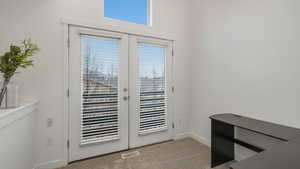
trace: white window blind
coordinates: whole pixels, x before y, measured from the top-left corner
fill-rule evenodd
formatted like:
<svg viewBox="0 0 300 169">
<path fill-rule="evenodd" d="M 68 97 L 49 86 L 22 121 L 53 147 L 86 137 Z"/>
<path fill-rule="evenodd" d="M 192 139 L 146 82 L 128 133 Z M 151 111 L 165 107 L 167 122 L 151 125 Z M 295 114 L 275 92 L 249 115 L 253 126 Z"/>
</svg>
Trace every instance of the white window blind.
<svg viewBox="0 0 300 169">
<path fill-rule="evenodd" d="M 82 73 L 81 77 L 82 81 L 82 110 L 81 133 L 81 145 L 105 141 L 111 141 L 109 140 L 119 139 L 119 114 L 118 91 L 118 68 L 119 46 L 119 40 L 103 38 L 98 38 L 86 36 L 82 36 L 81 39 Z"/>
<path fill-rule="evenodd" d="M 158 46 L 141 43 L 139 46 L 139 77 L 140 81 L 139 85 L 140 93 L 140 103 L 139 130 L 139 134 L 147 134 L 164 130 L 168 129 L 167 118 L 166 92 L 165 67 L 165 48 Z"/>
</svg>

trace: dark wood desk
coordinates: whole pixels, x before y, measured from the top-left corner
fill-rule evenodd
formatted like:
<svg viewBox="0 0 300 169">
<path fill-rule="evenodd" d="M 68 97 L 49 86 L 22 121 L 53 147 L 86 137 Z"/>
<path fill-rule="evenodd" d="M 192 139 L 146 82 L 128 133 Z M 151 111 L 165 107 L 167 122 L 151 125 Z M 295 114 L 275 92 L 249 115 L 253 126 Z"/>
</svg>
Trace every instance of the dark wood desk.
<svg viewBox="0 0 300 169">
<path fill-rule="evenodd" d="M 218 114 L 210 117 L 211 121 L 211 157 L 212 161 L 211 166 L 214 167 L 235 159 L 234 156 L 234 144 L 236 143 L 255 151 L 260 153 L 259 154 L 231 165 L 231 168 L 236 169 L 278 169 L 273 167 L 273 164 L 276 164 L 273 159 L 283 157 L 276 163 L 283 163 L 282 160 L 286 159 L 285 164 L 289 164 L 292 162 L 285 158 L 291 155 L 295 155 L 300 156 L 300 129 L 285 126 L 263 121 L 241 116 L 233 114 Z M 241 128 L 273 138 L 282 141 L 277 147 L 277 145 L 270 150 L 266 150 L 258 145 L 254 145 L 241 140 L 235 138 L 235 127 Z M 295 169 L 300 169 L 300 160 L 294 162 L 299 162 L 298 164 L 293 164 L 297 166 Z M 295 148 L 295 144 L 298 144 L 299 149 Z M 285 155 L 284 152 L 290 153 Z M 289 154 L 293 152 L 295 154 Z"/>
<path fill-rule="evenodd" d="M 230 166 L 233 169 L 300 169 L 300 137 L 297 138 L 287 142 L 282 143 L 273 148 L 269 150 L 267 150 L 247 159 L 235 163 Z"/>
</svg>

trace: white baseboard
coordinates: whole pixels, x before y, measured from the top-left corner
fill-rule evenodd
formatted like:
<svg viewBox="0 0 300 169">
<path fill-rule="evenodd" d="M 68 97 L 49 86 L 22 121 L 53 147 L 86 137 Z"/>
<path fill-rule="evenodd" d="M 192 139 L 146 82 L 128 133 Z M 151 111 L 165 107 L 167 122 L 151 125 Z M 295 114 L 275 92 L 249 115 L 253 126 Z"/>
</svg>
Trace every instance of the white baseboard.
<svg viewBox="0 0 300 169">
<path fill-rule="evenodd" d="M 63 160 L 53 160 L 55 161 L 43 162 L 45 163 L 36 164 L 34 168 L 32 169 L 53 169 L 60 168 L 65 166 L 65 161 Z"/>
<path fill-rule="evenodd" d="M 191 132 L 187 134 L 189 135 L 188 136 L 205 145 L 209 147 L 211 146 L 211 142 L 210 139 L 208 139 L 195 133 L 196 132 Z"/>
<path fill-rule="evenodd" d="M 178 140 L 183 139 L 189 137 L 190 137 L 188 133 L 178 133 L 180 134 L 176 134 L 174 140 Z"/>
<path fill-rule="evenodd" d="M 177 140 L 189 137 L 192 138 L 197 141 L 201 143 L 210 147 L 210 140 L 197 134 L 193 132 L 188 132 L 184 133 L 176 134 L 175 138 L 173 139 L 176 140 Z"/>
</svg>

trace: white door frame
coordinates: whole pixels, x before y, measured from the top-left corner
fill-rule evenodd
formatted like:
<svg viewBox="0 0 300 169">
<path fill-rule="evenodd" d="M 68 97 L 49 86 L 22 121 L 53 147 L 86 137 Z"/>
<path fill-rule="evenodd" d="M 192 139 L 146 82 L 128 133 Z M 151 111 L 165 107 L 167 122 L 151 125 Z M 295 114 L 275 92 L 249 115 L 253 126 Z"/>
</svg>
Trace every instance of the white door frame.
<svg viewBox="0 0 300 169">
<path fill-rule="evenodd" d="M 173 61 L 172 68 L 172 86 L 173 90 L 175 86 L 175 62 L 176 64 L 175 57 L 175 38 L 167 34 L 151 33 L 147 29 L 137 30 L 129 29 L 125 28 L 121 28 L 116 26 L 106 25 L 102 24 L 92 23 L 70 19 L 64 19 L 64 17 L 61 21 L 63 26 L 63 52 L 64 74 L 63 72 L 64 80 L 64 94 L 63 103 L 64 107 L 63 120 L 64 126 L 63 133 L 63 161 L 59 162 L 64 166 L 69 163 L 69 125 L 70 121 L 69 116 L 69 110 L 70 106 L 69 101 L 69 76 L 70 72 L 69 67 L 69 47 L 70 43 L 69 38 L 69 30 L 70 26 L 75 26 L 93 29 L 122 33 L 125 33 L 129 35 L 135 35 L 166 40 L 172 41 L 173 48 L 172 55 L 172 63 Z M 176 126 L 175 117 L 176 113 L 174 107 L 174 102 L 175 94 L 173 91 L 172 96 L 173 107 L 172 120 L 175 127 L 173 130 L 172 139 L 175 139 L 175 132 Z"/>
</svg>

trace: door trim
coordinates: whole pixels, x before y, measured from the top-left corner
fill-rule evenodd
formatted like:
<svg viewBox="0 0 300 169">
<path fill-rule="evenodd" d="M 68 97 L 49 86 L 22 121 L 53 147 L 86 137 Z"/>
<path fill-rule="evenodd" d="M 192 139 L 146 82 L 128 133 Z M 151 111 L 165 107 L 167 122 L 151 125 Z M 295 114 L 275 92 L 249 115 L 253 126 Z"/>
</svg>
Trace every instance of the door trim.
<svg viewBox="0 0 300 169">
<path fill-rule="evenodd" d="M 173 52 L 172 59 L 172 81 L 171 83 L 174 88 L 175 84 L 175 53 L 174 55 L 175 47 L 175 39 L 171 36 L 164 34 L 157 34 L 149 33 L 149 31 L 139 31 L 130 29 L 126 29 L 118 27 L 106 25 L 83 22 L 70 19 L 62 19 L 61 22 L 63 26 L 63 36 L 62 40 L 63 46 L 63 62 L 64 66 L 63 79 L 64 79 L 63 84 L 63 107 L 64 111 L 63 116 L 63 120 L 62 118 L 64 128 L 63 131 L 63 159 L 62 159 L 64 166 L 68 165 L 70 161 L 69 156 L 69 137 L 70 115 L 70 110 L 69 95 L 70 97 L 69 88 L 69 84 L 70 70 L 69 61 L 70 55 L 69 57 L 70 37 L 70 28 L 71 26 L 83 28 L 87 28 L 106 31 L 110 32 L 123 33 L 130 35 L 136 35 L 144 37 L 155 38 L 163 40 L 167 40 L 172 42 L 172 48 Z M 174 102 L 175 94 L 173 91 L 171 101 L 172 99 L 172 122 L 175 126 L 172 130 L 172 139 L 175 139 L 176 127 L 176 123 L 175 118 L 176 115 Z"/>
<path fill-rule="evenodd" d="M 111 23 L 105 24 L 97 22 L 89 22 L 76 19 L 68 18 L 62 18 L 61 21 L 62 24 L 71 26 L 82 27 L 88 28 L 101 30 L 119 33 L 124 33 L 130 35 L 134 35 L 148 37 L 165 40 L 174 41 L 176 40 L 175 36 L 166 32 L 154 32 L 154 30 L 150 29 L 149 30 L 149 26 L 135 26 L 137 25 L 133 24 L 132 28 L 130 28 L 119 26 L 112 25 Z"/>
</svg>

